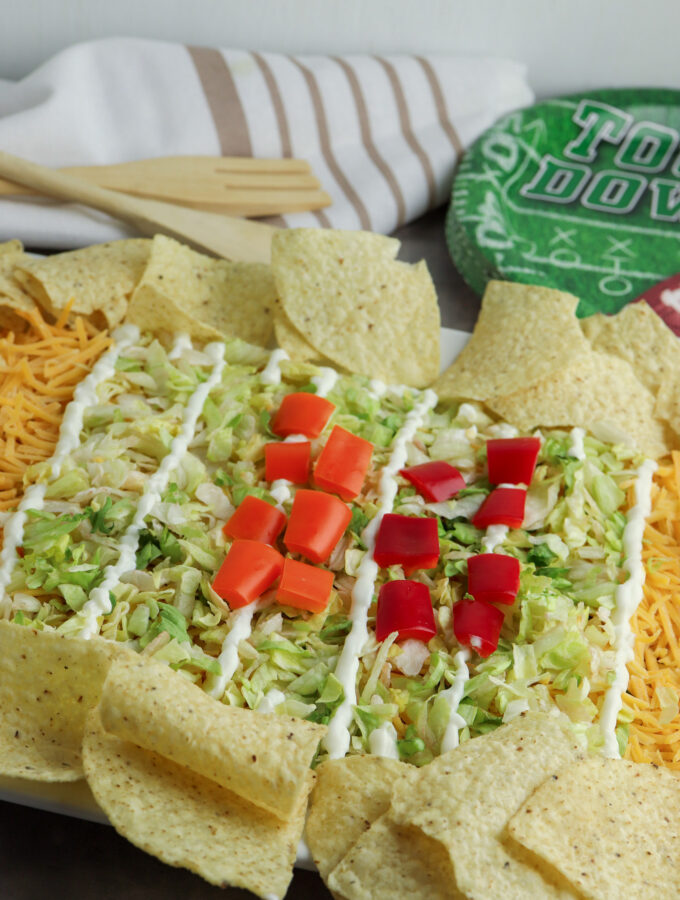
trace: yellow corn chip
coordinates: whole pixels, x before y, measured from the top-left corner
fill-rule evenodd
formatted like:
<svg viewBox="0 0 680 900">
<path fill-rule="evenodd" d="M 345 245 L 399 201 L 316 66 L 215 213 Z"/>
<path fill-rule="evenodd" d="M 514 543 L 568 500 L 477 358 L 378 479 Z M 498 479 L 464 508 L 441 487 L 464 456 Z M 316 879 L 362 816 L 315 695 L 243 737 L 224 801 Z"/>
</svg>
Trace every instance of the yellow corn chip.
<svg viewBox="0 0 680 900">
<path fill-rule="evenodd" d="M 124 319 L 128 300 L 141 276 L 147 263 L 150 241 L 146 239 L 131 239 L 96 245 L 39 259 L 23 259 L 14 271 L 14 276 L 37 303 L 55 317 L 73 300 L 72 313 L 91 317 L 96 324 L 112 328 Z"/>
<path fill-rule="evenodd" d="M 330 889 L 348 900 L 392 900 L 396 898 L 431 900 L 464 900 L 464 896 L 455 887 L 451 862 L 445 848 L 437 841 L 423 833 L 421 829 L 395 824 L 386 813 L 372 824 L 369 830 L 364 832 L 347 854 L 330 874 L 328 881 Z"/>
<path fill-rule="evenodd" d="M 220 340 L 227 336 L 237 337 L 254 344 L 265 346 L 272 336 L 277 294 L 269 265 L 255 263 L 237 263 L 205 256 L 165 236 L 158 235 L 154 238 L 148 264 L 131 299 L 126 319 L 144 329 L 171 333 L 184 332 L 201 341 Z"/>
<path fill-rule="evenodd" d="M 294 327 L 321 356 L 348 371 L 377 377 L 391 383 L 400 382 L 421 387 L 433 381 L 439 369 L 439 313 L 434 287 L 424 261 L 412 266 L 395 260 L 399 245 L 396 240 L 365 232 L 348 232 L 317 229 L 294 229 L 276 233 L 272 243 L 272 268 L 283 310 Z"/>
<path fill-rule="evenodd" d="M 584 897 L 600 900 L 619 898 L 669 898 L 677 896 L 680 883 L 680 780 L 668 770 L 651 765 L 619 760 L 592 758 L 569 765 L 537 788 L 509 821 L 510 836 L 564 875 Z"/>
<path fill-rule="evenodd" d="M 93 795 L 118 832 L 137 846 L 168 864 L 187 868 L 220 887 L 231 885 L 245 888 L 263 897 L 283 897 L 290 882 L 298 843 L 303 830 L 306 798 L 313 779 L 310 772 L 304 773 L 298 802 L 288 821 L 282 821 L 201 775 L 162 756 L 105 733 L 95 710 L 89 716 L 83 746 L 85 773 Z M 198 726 L 192 735 L 200 744 L 201 734 Z"/>
<path fill-rule="evenodd" d="M 486 402 L 498 397 L 513 394 L 547 378 L 590 353 L 589 344 L 582 332 L 575 314 L 578 298 L 553 289 L 490 280 L 484 295 L 480 313 L 471 339 L 455 361 L 440 377 L 433 386 L 442 399 L 471 399 Z"/>
<path fill-rule="evenodd" d="M 40 631 L 3 621 L 0 625 L 0 774 L 46 781 L 71 781 L 82 778 L 81 746 L 86 712 L 96 704 L 112 658 L 121 654 L 134 656 L 133 652 L 111 642 L 98 639 L 87 641 L 65 637 L 55 632 Z"/>
<path fill-rule="evenodd" d="M 140 659 L 128 663 L 114 664 L 104 685 L 99 708 L 100 719 L 105 730 L 124 740 L 158 753 L 204 776 L 282 818 L 287 818 L 297 808 L 306 789 L 306 776 L 320 740 L 326 732 L 326 727 L 291 717 L 275 715 L 258 715 L 249 710 L 222 705 L 168 667 Z"/>
<path fill-rule="evenodd" d="M 280 311 L 275 315 L 274 324 L 274 330 L 276 342 L 288 355 L 293 362 L 310 362 L 329 365 L 331 361 L 325 360 L 322 356 L 290 322 L 284 312 Z"/>
<path fill-rule="evenodd" d="M 324 880 L 366 829 L 389 808 L 393 787 L 398 780 L 415 776 L 417 769 L 405 763 L 375 756 L 351 756 L 343 759 L 325 761 L 316 771 L 317 779 L 310 801 L 310 806 L 306 827 L 306 839 L 315 864 Z"/>
<path fill-rule="evenodd" d="M 623 359 L 603 353 L 592 352 L 590 356 L 578 358 L 563 369 L 516 393 L 488 400 L 488 405 L 494 412 L 521 429 L 530 429 L 537 426 L 579 426 L 592 429 L 596 425 L 604 424 L 613 427 L 623 441 L 628 437 L 628 442 L 654 458 L 668 451 L 669 445 L 665 427 L 654 415 L 654 396 L 636 377 L 630 365 Z"/>
<path fill-rule="evenodd" d="M 422 769 L 414 784 L 396 784 L 392 802 L 391 817 L 397 824 L 420 828 L 427 836 L 442 843 L 449 853 L 458 889 L 466 896 L 495 900 L 524 900 L 528 898 L 571 898 L 576 896 L 569 886 L 550 872 L 527 864 L 526 856 L 516 854 L 504 841 L 507 822 L 536 787 L 554 772 L 578 757 L 575 741 L 564 719 L 539 713 L 526 713 L 510 723 L 444 754 Z"/>
</svg>

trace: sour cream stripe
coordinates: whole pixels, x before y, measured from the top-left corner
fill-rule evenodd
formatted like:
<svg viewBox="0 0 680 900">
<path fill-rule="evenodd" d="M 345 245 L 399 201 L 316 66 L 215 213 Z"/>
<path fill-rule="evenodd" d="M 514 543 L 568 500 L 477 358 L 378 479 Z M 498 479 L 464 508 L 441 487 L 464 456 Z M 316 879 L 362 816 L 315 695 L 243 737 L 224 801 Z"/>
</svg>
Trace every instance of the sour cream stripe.
<svg viewBox="0 0 680 900">
<path fill-rule="evenodd" d="M 407 460 L 407 443 L 411 441 L 426 415 L 439 402 L 435 391 L 426 390 L 416 405 L 408 414 L 404 423 L 394 438 L 391 455 L 381 474 L 379 485 L 379 499 L 377 512 L 362 533 L 362 539 L 367 549 L 359 567 L 356 581 L 352 594 L 352 608 L 350 613 L 351 629 L 344 645 L 334 674 L 343 686 L 344 698 L 331 720 L 324 744 L 331 758 L 340 758 L 346 755 L 350 742 L 349 728 L 356 703 L 356 679 L 362 650 L 368 638 L 367 618 L 373 595 L 379 568 L 373 558 L 373 553 L 377 531 L 384 515 L 392 511 L 398 488 L 396 476 Z M 391 748 L 383 748 L 383 755 L 391 755 Z"/>
<path fill-rule="evenodd" d="M 465 726 L 466 722 L 458 713 L 458 709 L 464 694 L 465 686 L 470 677 L 467 663 L 470 658 L 470 652 L 465 648 L 456 653 L 454 660 L 456 671 L 453 682 L 442 694 L 446 699 L 449 706 L 449 720 L 441 744 L 442 753 L 457 747 L 459 743 L 459 729 Z"/>
<path fill-rule="evenodd" d="M 98 402 L 97 390 L 100 385 L 113 376 L 118 358 L 125 350 L 139 339 L 139 331 L 136 326 L 126 325 L 113 332 L 114 345 L 96 362 L 91 371 L 77 386 L 72 399 L 65 409 L 55 450 L 50 460 L 51 467 L 49 481 L 56 480 L 67 457 L 78 447 L 86 410 Z M 30 485 L 16 510 L 9 518 L 4 527 L 4 542 L 0 558 L 0 618 L 8 617 L 11 609 L 6 592 L 17 558 L 17 549 L 22 543 L 28 510 L 39 510 L 43 508 L 48 482 Z"/>
<path fill-rule="evenodd" d="M 628 513 L 623 535 L 624 559 L 623 568 L 629 575 L 624 583 L 617 585 L 615 596 L 616 605 L 611 620 L 614 627 L 615 677 L 605 696 L 600 716 L 600 727 L 604 740 L 604 755 L 611 758 L 620 758 L 620 753 L 616 736 L 616 727 L 618 715 L 622 707 L 622 696 L 627 688 L 629 677 L 627 665 L 634 657 L 634 637 L 630 621 L 641 599 L 646 572 L 642 560 L 642 550 L 645 521 L 651 512 L 651 493 L 653 476 L 657 466 L 653 460 L 646 460 L 638 470 L 635 485 L 635 503 Z"/>
<path fill-rule="evenodd" d="M 232 627 L 224 640 L 218 660 L 223 673 L 215 678 L 208 692 L 212 697 L 221 698 L 238 666 L 238 646 L 242 640 L 247 640 L 252 632 L 252 622 L 257 600 L 237 612 L 234 617 Z M 280 363 L 290 358 L 284 350 L 278 349 L 272 352 L 267 365 L 259 377 L 265 384 L 279 384 L 281 380 Z M 325 397 L 333 388 L 337 382 L 339 375 L 333 368 L 324 367 L 311 380 L 317 388 L 317 396 Z M 276 501 L 279 509 L 283 509 L 283 503 L 291 497 L 290 486 L 293 483 L 285 479 L 276 479 L 271 486 L 270 493 Z M 285 695 L 277 690 L 271 690 L 262 701 L 258 709 L 263 712 L 271 712 L 285 700 Z M 296 442 L 309 439 L 303 435 L 290 435 L 284 442 Z"/>
<path fill-rule="evenodd" d="M 205 348 L 205 353 L 213 363 L 211 374 L 193 393 L 184 409 L 182 424 L 159 468 L 147 481 L 132 522 L 120 540 L 120 552 L 118 561 L 105 569 L 103 582 L 91 591 L 89 598 L 82 610 L 85 620 L 80 636 L 86 639 L 93 637 L 100 630 L 96 617 L 110 613 L 111 607 L 109 593 L 119 582 L 122 575 L 136 568 L 136 555 L 139 545 L 139 536 L 146 519 L 166 488 L 173 470 L 186 453 L 195 433 L 199 416 L 212 389 L 220 383 L 226 363 L 224 343 L 212 343 Z M 186 342 L 182 335 L 180 339 Z"/>
</svg>

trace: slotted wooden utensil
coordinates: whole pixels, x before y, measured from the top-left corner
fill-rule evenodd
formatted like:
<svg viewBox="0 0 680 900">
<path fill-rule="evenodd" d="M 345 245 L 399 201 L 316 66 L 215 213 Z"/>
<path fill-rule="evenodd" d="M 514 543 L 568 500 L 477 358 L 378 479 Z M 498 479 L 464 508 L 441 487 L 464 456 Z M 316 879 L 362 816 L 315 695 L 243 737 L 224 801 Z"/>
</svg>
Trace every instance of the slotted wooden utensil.
<svg viewBox="0 0 680 900">
<path fill-rule="evenodd" d="M 208 211 L 253 217 L 319 209 L 330 205 L 332 199 L 322 188 L 306 161 L 295 159 L 258 159 L 233 157 L 179 156 L 146 159 L 110 165 L 69 167 L 58 170 L 101 187 L 144 198 L 156 199 Z M 16 184 L 10 180 L 0 180 L 0 195 L 35 194 L 35 189 Z"/>
<path fill-rule="evenodd" d="M 271 239 L 277 228 L 267 224 L 183 207 L 159 201 L 132 197 L 93 185 L 72 175 L 61 173 L 0 151 L 0 177 L 35 189 L 40 193 L 68 202 L 78 203 L 98 209 L 132 225 L 143 235 L 163 233 L 203 251 L 232 260 L 262 262 L 270 262 Z"/>
</svg>

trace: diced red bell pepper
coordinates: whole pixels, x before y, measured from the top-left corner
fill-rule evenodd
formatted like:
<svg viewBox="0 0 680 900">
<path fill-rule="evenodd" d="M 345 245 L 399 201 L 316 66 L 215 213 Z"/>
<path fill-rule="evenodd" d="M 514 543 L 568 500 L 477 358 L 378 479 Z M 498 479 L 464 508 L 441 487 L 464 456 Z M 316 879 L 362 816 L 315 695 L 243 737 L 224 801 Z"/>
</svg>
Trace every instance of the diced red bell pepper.
<svg viewBox="0 0 680 900">
<path fill-rule="evenodd" d="M 501 629 L 504 619 L 504 613 L 496 607 L 482 600 L 461 600 L 453 606 L 453 627 L 456 638 L 461 645 L 470 647 L 483 657 L 487 657 L 497 649 Z"/>
<path fill-rule="evenodd" d="M 495 439 L 487 441 L 487 456 L 488 476 L 491 484 L 523 484 L 528 486 L 532 479 L 541 443 L 539 437 L 518 437 L 505 439 Z"/>
<path fill-rule="evenodd" d="M 439 543 L 437 522 L 436 518 L 415 517 L 389 513 L 384 515 L 378 529 L 373 557 L 377 564 L 384 568 L 394 565 L 403 565 L 406 575 L 417 569 L 430 569 L 437 565 L 439 557 Z"/>
<path fill-rule="evenodd" d="M 429 502 L 441 502 L 452 498 L 461 490 L 465 488 L 465 481 L 460 473 L 455 467 L 443 460 L 436 460 L 401 470 L 400 474 L 413 484 L 421 495 Z"/>
<path fill-rule="evenodd" d="M 358 495 L 361 490 L 371 460 L 373 445 L 368 441 L 336 425 L 333 429 L 317 460 L 314 472 L 315 483 L 323 489 L 337 494 L 345 500 L 350 500 Z"/>
<path fill-rule="evenodd" d="M 467 562 L 468 580 L 468 593 L 477 600 L 508 605 L 513 605 L 518 592 L 520 580 L 520 565 L 519 560 L 512 556 L 496 553 L 486 553 L 470 557 Z"/>
<path fill-rule="evenodd" d="M 376 622 L 376 639 L 382 643 L 392 632 L 398 632 L 398 640 L 414 639 L 428 642 L 436 633 L 434 614 L 429 589 L 423 583 L 407 580 L 394 580 L 381 585 L 378 600 Z"/>
<path fill-rule="evenodd" d="M 526 491 L 521 488 L 505 488 L 499 487 L 492 491 L 486 498 L 472 520 L 475 527 L 483 529 L 491 525 L 498 524 L 506 525 L 511 528 L 521 528 L 524 518 Z"/>
<path fill-rule="evenodd" d="M 351 520 L 351 513 L 347 506 L 337 497 L 321 491 L 302 489 L 296 492 L 291 511 L 288 525 L 284 538 L 285 545 L 291 552 L 298 553 L 315 563 L 322 563 L 328 559 Z"/>
<path fill-rule="evenodd" d="M 270 482 L 280 479 L 284 479 L 294 484 L 303 484 L 308 483 L 311 459 L 311 445 L 309 441 L 300 441 L 298 442 L 273 442 L 265 445 L 265 479 Z"/>
<path fill-rule="evenodd" d="M 269 544 L 273 544 L 281 533 L 286 523 L 286 517 L 284 513 L 266 501 L 252 495 L 247 495 L 223 527 L 223 532 L 226 537 L 236 540 L 244 540 L 259 541 Z"/>
<path fill-rule="evenodd" d="M 335 408 L 334 404 L 324 398 L 311 393 L 300 392 L 285 395 L 270 424 L 271 431 L 279 436 L 284 437 L 295 434 L 301 434 L 311 438 L 319 437 Z"/>
<path fill-rule="evenodd" d="M 233 543 L 212 584 L 213 590 L 234 609 L 251 603 L 269 589 L 280 575 L 283 567 L 283 557 L 277 550 L 265 543 L 249 540 L 238 540 Z"/>
<path fill-rule="evenodd" d="M 289 558 L 284 558 L 283 569 L 275 600 L 280 604 L 302 609 L 315 613 L 323 611 L 328 604 L 333 586 L 333 572 L 320 568 Z"/>
</svg>

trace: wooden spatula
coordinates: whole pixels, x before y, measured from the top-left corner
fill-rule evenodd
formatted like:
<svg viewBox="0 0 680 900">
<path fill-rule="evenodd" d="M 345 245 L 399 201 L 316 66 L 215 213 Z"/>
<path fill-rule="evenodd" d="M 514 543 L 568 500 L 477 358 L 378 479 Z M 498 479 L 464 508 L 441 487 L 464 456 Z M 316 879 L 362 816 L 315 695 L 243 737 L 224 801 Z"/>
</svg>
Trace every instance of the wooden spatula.
<svg viewBox="0 0 680 900">
<path fill-rule="evenodd" d="M 98 186 L 141 197 L 155 199 L 214 212 L 253 217 L 319 209 L 330 205 L 332 199 L 321 187 L 306 161 L 295 159 L 263 159 L 201 156 L 182 156 L 146 159 L 110 165 L 61 168 L 62 173 L 73 175 Z M 0 195 L 35 193 L 33 189 L 0 179 Z"/>
<path fill-rule="evenodd" d="M 260 262 L 269 262 L 271 239 L 277 229 L 267 224 L 196 210 L 158 201 L 131 197 L 90 184 L 72 175 L 61 173 L 0 151 L 0 176 L 66 202 L 78 203 L 98 209 L 132 225 L 143 235 L 163 233 L 203 251 L 232 260 Z"/>
</svg>

